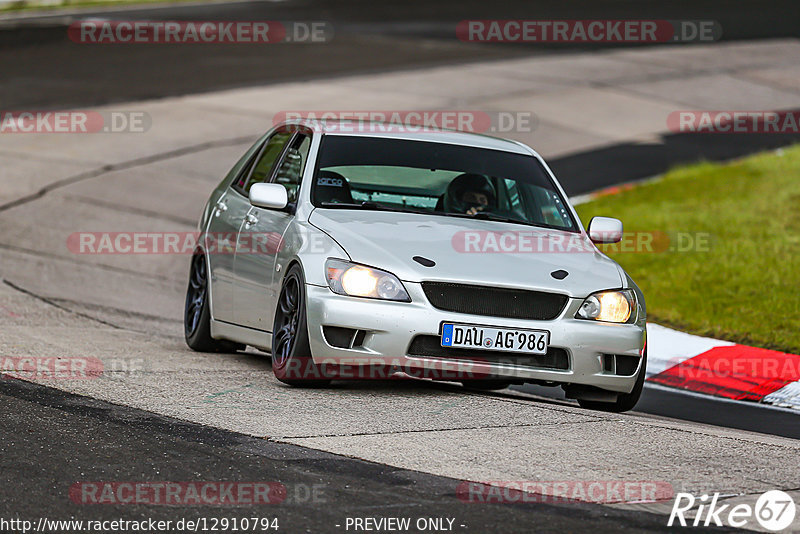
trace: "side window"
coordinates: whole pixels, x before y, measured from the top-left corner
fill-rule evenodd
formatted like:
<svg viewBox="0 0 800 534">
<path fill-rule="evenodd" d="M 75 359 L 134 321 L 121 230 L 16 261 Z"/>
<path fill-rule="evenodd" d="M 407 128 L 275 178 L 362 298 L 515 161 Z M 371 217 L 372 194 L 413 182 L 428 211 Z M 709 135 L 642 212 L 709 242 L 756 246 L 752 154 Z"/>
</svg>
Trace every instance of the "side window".
<svg viewBox="0 0 800 534">
<path fill-rule="evenodd" d="M 247 175 L 249 170 L 263 145 L 266 139 L 266 136 L 262 136 L 259 140 L 250 147 L 244 155 L 240 157 L 240 158 L 234 166 L 226 175 L 218 187 L 223 188 L 236 185 L 243 175 Z"/>
<path fill-rule="evenodd" d="M 311 138 L 306 135 L 298 135 L 287 150 L 281 162 L 275 177 L 274 182 L 283 185 L 287 190 L 288 202 L 292 203 L 296 202 L 302 175 L 306 164 L 311 142 Z"/>
<path fill-rule="evenodd" d="M 266 181 L 270 176 L 272 168 L 287 142 L 292 137 L 292 132 L 286 132 L 282 131 L 274 134 L 269 139 L 252 167 L 252 173 L 247 168 L 233 187 L 246 196 L 249 194 L 249 190 L 252 184 Z"/>
<path fill-rule="evenodd" d="M 232 186 L 241 192 L 244 190 L 244 185 L 256 160 L 259 156 L 260 150 L 255 153 L 247 160 L 237 176 L 236 180 Z"/>
</svg>

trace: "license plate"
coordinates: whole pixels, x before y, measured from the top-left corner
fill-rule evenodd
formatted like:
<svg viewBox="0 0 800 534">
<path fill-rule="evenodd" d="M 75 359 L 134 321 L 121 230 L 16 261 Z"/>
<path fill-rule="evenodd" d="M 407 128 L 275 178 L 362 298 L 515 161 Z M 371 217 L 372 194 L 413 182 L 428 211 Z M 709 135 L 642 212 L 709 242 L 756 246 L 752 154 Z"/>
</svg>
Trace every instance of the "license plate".
<svg viewBox="0 0 800 534">
<path fill-rule="evenodd" d="M 502 328 L 476 325 L 449 323 L 444 323 L 442 327 L 441 346 L 445 347 L 478 349 L 494 351 L 526 353 L 531 354 L 547 354 L 549 342 L 549 332 L 540 330 Z"/>
</svg>

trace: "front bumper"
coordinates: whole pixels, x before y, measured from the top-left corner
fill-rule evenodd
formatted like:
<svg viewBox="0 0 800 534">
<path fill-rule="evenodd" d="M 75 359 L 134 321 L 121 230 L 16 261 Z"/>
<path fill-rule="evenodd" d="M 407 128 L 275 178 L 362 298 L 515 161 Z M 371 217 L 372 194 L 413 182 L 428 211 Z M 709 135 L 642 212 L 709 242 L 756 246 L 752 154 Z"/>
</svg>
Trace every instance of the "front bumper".
<svg viewBox="0 0 800 534">
<path fill-rule="evenodd" d="M 520 320 L 450 312 L 434 308 L 428 301 L 419 283 L 403 282 L 412 300 L 408 303 L 358 298 L 334 294 L 327 286 L 307 285 L 307 314 L 310 346 L 314 362 L 354 365 L 394 365 L 402 369 L 460 369 L 473 374 L 477 378 L 481 376 L 502 377 L 522 381 L 537 381 L 595 386 L 612 392 L 628 393 L 632 390 L 638 374 L 646 336 L 644 322 L 620 325 L 573 319 L 583 299 L 571 299 L 558 318 L 547 321 Z M 410 355 L 408 351 L 414 338 L 419 335 L 439 336 L 442 321 L 513 328 L 546 330 L 550 332 L 550 347 L 563 349 L 568 355 L 568 369 L 541 368 L 531 365 L 514 363 L 512 358 L 503 358 L 503 362 L 492 361 L 489 357 L 497 354 L 485 350 L 487 357 L 478 364 L 466 358 L 442 357 Z M 328 343 L 323 332 L 323 326 L 340 327 L 364 331 L 363 341 L 354 348 L 337 348 Z M 619 355 L 639 358 L 637 369 L 632 375 L 623 376 L 603 365 L 603 355 Z"/>
</svg>

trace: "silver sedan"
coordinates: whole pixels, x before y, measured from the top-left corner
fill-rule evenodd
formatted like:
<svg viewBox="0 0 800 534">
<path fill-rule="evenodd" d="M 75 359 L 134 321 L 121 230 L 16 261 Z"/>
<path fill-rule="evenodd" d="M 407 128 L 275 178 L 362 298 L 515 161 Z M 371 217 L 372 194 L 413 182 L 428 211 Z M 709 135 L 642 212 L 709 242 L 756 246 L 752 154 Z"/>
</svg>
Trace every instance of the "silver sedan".
<svg viewBox="0 0 800 534">
<path fill-rule="evenodd" d="M 584 407 L 612 411 L 631 410 L 641 394 L 646 364 L 645 302 L 641 291 L 621 267 L 594 246 L 621 240 L 622 222 L 596 216 L 585 229 L 552 172 L 537 153 L 521 143 L 472 134 L 371 123 L 323 123 L 299 120 L 278 125 L 251 146 L 212 193 L 198 226 L 202 236 L 192 259 L 185 311 L 185 334 L 188 345 L 198 351 L 231 351 L 249 345 L 271 353 L 273 372 L 280 381 L 294 385 L 322 385 L 334 379 L 417 377 L 461 382 L 472 388 L 495 389 L 526 382 L 561 387 Z"/>
</svg>

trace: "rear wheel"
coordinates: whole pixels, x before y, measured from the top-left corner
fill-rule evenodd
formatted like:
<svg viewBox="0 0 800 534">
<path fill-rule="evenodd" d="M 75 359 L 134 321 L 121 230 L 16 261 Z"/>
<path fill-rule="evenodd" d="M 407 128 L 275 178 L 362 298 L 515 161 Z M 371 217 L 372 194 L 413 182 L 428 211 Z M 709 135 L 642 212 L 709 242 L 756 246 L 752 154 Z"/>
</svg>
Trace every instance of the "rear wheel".
<svg viewBox="0 0 800 534">
<path fill-rule="evenodd" d="M 245 348 L 244 345 L 222 340 L 212 339 L 210 332 L 210 304 L 208 296 L 208 287 L 207 266 L 205 257 L 202 253 L 198 253 L 193 256 L 191 265 L 189 282 L 186 295 L 184 321 L 185 338 L 187 345 L 195 351 L 204 352 L 233 352 Z"/>
<path fill-rule="evenodd" d="M 301 268 L 295 264 L 285 275 L 278 301 L 273 327 L 272 350 L 272 366 L 275 377 L 280 381 L 289 385 L 310 387 L 327 385 L 331 382 L 323 367 L 314 363 L 311 354 L 306 317 L 305 288 L 304 277 Z"/>
<path fill-rule="evenodd" d="M 633 390 L 627 394 L 619 394 L 616 401 L 609 403 L 605 402 L 582 400 L 578 399 L 578 402 L 581 407 L 588 409 L 617 413 L 628 411 L 634 408 L 640 399 L 646 374 L 647 352 L 645 348 L 642 360 L 641 365 Z"/>
</svg>

